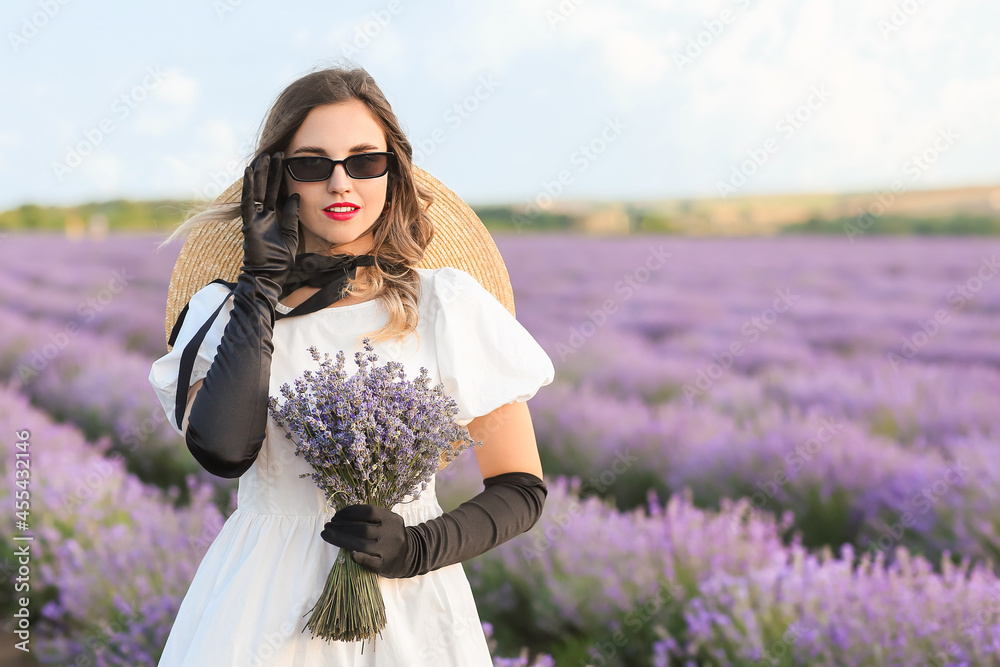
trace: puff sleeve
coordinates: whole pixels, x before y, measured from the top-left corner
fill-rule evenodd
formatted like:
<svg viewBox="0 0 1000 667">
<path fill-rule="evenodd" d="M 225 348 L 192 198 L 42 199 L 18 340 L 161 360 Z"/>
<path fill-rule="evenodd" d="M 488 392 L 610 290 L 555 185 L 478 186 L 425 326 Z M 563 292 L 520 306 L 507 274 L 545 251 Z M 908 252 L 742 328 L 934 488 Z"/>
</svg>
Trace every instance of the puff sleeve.
<svg viewBox="0 0 1000 667">
<path fill-rule="evenodd" d="M 153 362 L 148 379 L 154 389 L 170 424 L 178 434 L 183 436 L 183 432 L 176 422 L 176 409 L 179 375 L 183 353 L 188 344 L 201 327 L 219 310 L 198 349 L 194 359 L 188 386 L 183 389 L 183 401 L 187 401 L 187 393 L 190 386 L 205 377 L 216 355 L 233 306 L 230 289 L 225 285 L 218 283 L 210 283 L 194 294 L 187 305 L 188 309 L 170 352 Z"/>
<path fill-rule="evenodd" d="M 439 270 L 435 276 L 434 289 L 436 307 L 434 333 L 439 373 L 446 393 L 454 398 L 460 410 L 456 422 L 463 425 L 506 404 L 527 401 L 541 388 L 554 380 L 555 373 L 552 361 L 544 350 L 532 336 L 498 300 L 471 275 L 458 269 L 447 267 Z"/>
</svg>

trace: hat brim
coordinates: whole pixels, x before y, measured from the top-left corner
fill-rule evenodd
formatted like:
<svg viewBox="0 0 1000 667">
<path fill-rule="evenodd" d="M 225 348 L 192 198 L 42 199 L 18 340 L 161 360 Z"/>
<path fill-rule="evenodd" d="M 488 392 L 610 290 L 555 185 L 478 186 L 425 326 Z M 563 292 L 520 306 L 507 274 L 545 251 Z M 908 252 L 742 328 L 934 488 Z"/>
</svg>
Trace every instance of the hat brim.
<svg viewBox="0 0 1000 667">
<path fill-rule="evenodd" d="M 434 268 L 447 266 L 461 269 L 474 277 L 502 303 L 511 314 L 515 314 L 513 294 L 507 269 L 495 242 L 479 218 L 465 202 L 436 178 L 414 164 L 413 172 L 416 182 L 433 193 L 434 199 L 427 212 L 434 226 L 434 236 L 417 268 Z M 186 238 L 171 275 L 166 303 L 165 334 L 167 341 L 181 311 L 195 293 L 212 281 L 219 278 L 232 282 L 236 281 L 243 259 L 242 219 L 237 217 L 226 223 L 204 223 L 193 228 Z M 240 201 L 243 180 L 242 176 L 216 198 L 215 203 Z"/>
</svg>

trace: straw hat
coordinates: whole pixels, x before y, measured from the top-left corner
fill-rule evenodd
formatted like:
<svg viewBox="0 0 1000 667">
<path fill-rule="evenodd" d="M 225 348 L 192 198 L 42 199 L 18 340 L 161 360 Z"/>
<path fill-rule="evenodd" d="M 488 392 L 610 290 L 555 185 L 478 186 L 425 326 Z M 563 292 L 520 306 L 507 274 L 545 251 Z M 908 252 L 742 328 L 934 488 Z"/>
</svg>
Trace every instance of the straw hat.
<svg viewBox="0 0 1000 667">
<path fill-rule="evenodd" d="M 417 267 L 430 269 L 448 266 L 463 270 L 473 276 L 503 304 L 511 314 L 515 314 L 512 288 L 504 261 L 487 229 L 468 205 L 452 191 L 428 173 L 414 165 L 413 171 L 416 182 L 433 192 L 434 200 L 427 212 L 434 225 L 434 237 Z M 236 281 L 243 261 L 242 219 L 238 216 L 228 223 L 204 223 L 191 230 L 180 252 L 171 276 L 166 305 L 165 331 L 167 340 L 180 312 L 196 292 L 213 280 L 221 278 L 231 282 Z M 235 202 L 241 199 L 243 180 L 242 176 L 216 199 L 214 203 Z"/>
</svg>

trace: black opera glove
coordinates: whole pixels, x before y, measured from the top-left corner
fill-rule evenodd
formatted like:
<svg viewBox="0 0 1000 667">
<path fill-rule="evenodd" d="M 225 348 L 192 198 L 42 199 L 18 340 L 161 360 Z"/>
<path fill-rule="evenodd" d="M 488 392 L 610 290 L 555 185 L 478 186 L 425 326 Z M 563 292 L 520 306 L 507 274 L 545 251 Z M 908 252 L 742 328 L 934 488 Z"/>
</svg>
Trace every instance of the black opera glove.
<svg viewBox="0 0 1000 667">
<path fill-rule="evenodd" d="M 349 552 L 353 560 L 388 578 L 409 578 L 475 557 L 530 529 L 540 517 L 547 493 L 546 483 L 534 474 L 523 472 L 510 472 L 484 479 L 484 491 L 452 511 L 414 526 L 405 526 L 401 516 L 390 510 L 367 504 L 354 504 L 341 509 L 326 523 L 321 535 L 322 539 Z"/>
<path fill-rule="evenodd" d="M 402 516 L 388 509 L 368 504 L 354 504 L 342 508 L 326 523 L 321 535 L 324 540 L 351 552 L 352 559 L 384 576 L 393 578 L 401 576 L 406 569 L 410 556 L 417 548 L 410 542 L 416 538 L 405 526 Z"/>
<path fill-rule="evenodd" d="M 263 154 L 245 169 L 241 201 L 241 209 L 244 257 L 241 270 L 259 280 L 268 282 L 267 290 L 269 299 L 275 285 L 279 294 L 284 283 L 294 264 L 299 238 L 298 217 L 300 198 L 297 192 L 287 197 L 279 214 L 277 208 L 277 198 L 284 175 L 284 153 L 280 151 L 271 156 Z M 275 296 L 272 306 L 278 301 Z"/>
<path fill-rule="evenodd" d="M 286 200 L 280 218 L 275 211 L 277 195 L 283 174 L 283 154 L 279 152 L 273 158 L 264 154 L 245 170 L 241 204 L 244 260 L 233 295 L 233 307 L 213 362 L 191 406 L 185 437 L 187 447 L 199 464 L 212 474 L 226 478 L 238 478 L 253 465 L 266 436 L 273 327 L 282 284 L 294 261 L 294 251 L 298 243 L 298 219 L 299 197 L 296 193 Z M 259 211 L 255 201 L 262 204 Z"/>
</svg>

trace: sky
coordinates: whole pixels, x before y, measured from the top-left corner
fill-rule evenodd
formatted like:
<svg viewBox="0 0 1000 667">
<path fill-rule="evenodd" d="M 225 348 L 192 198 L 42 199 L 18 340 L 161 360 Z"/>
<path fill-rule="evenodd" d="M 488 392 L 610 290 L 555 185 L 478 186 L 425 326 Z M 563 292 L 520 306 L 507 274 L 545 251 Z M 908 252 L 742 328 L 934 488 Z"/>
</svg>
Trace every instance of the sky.
<svg viewBox="0 0 1000 667">
<path fill-rule="evenodd" d="M 0 50 L 0 210 L 28 203 L 68 205 L 111 199 L 211 199 L 240 177 L 268 109 L 283 88 L 311 70 L 344 63 L 366 67 L 382 89 L 414 146 L 416 162 L 472 205 L 544 202 L 558 200 L 645 200 L 787 192 L 886 190 L 901 180 L 908 189 L 1000 184 L 1000 126 L 995 120 L 1000 96 L 1000 4 L 983 0 L 711 0 L 695 3 L 670 0 L 511 0 L 501 3 L 398 0 L 348 3 L 242 0 L 182 0 L 168 3 L 61 0 L 7 0 L 0 16 L 4 42 Z"/>
</svg>

